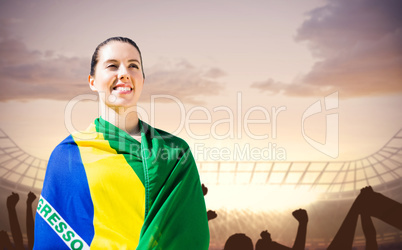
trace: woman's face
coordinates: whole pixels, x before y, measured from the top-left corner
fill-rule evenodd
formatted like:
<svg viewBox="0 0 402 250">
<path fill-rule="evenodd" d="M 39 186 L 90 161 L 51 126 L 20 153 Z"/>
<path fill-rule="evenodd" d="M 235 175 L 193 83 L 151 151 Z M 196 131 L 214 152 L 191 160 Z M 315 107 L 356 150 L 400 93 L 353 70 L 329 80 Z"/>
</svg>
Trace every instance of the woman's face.
<svg viewBox="0 0 402 250">
<path fill-rule="evenodd" d="M 91 89 L 99 93 L 100 100 L 107 106 L 113 108 L 121 107 L 126 108 L 134 106 L 137 104 L 143 88 L 144 80 L 141 67 L 140 55 L 137 49 L 128 43 L 113 41 L 100 48 L 98 56 L 98 62 L 96 66 L 94 76 L 89 76 L 88 80 Z"/>
</svg>

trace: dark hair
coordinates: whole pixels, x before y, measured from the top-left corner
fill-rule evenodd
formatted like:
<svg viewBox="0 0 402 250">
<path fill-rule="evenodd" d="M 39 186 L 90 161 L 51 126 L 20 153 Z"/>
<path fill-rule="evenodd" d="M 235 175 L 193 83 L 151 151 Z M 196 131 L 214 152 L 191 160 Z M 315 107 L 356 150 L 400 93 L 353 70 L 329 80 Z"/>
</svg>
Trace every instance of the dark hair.
<svg viewBox="0 0 402 250">
<path fill-rule="evenodd" d="M 145 80 L 145 76 L 143 66 L 141 51 L 140 50 L 136 43 L 132 40 L 128 38 L 124 37 L 112 37 L 110 38 L 109 38 L 104 41 L 97 46 L 92 56 L 91 62 L 90 75 L 93 76 L 95 75 L 95 68 L 98 62 L 98 58 L 99 50 L 105 45 L 106 45 L 111 42 L 116 41 L 130 44 L 134 47 L 136 48 L 139 53 L 141 62 L 141 66 L 143 77 Z"/>
</svg>

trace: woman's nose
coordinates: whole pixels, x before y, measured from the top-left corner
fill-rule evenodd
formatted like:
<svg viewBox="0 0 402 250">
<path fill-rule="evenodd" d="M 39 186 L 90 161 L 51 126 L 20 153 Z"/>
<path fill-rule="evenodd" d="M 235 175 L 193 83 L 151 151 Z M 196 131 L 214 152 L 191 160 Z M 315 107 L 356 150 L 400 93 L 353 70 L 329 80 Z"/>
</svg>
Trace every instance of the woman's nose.
<svg viewBox="0 0 402 250">
<path fill-rule="evenodd" d="M 127 71 L 124 67 L 121 67 L 119 70 L 119 76 L 118 76 L 120 80 L 128 80 L 130 76 L 129 75 Z"/>
<path fill-rule="evenodd" d="M 121 74 L 119 78 L 121 80 L 128 80 L 129 79 L 129 75 L 127 74 Z"/>
</svg>

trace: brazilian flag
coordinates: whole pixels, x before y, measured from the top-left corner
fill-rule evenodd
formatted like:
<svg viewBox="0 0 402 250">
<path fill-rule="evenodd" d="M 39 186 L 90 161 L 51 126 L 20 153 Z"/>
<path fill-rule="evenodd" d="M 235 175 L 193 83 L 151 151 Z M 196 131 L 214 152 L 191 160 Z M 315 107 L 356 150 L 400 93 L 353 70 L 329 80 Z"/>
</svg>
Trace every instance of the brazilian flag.
<svg viewBox="0 0 402 250">
<path fill-rule="evenodd" d="M 48 163 L 44 184 L 36 213 L 34 249 L 164 249 L 172 250 L 191 249 L 208 249 L 209 241 L 209 231 L 205 205 L 198 173 L 192 153 L 185 141 L 166 132 L 154 128 L 140 120 L 141 143 L 123 131 L 99 117 L 87 130 L 70 135 L 54 149 Z"/>
</svg>

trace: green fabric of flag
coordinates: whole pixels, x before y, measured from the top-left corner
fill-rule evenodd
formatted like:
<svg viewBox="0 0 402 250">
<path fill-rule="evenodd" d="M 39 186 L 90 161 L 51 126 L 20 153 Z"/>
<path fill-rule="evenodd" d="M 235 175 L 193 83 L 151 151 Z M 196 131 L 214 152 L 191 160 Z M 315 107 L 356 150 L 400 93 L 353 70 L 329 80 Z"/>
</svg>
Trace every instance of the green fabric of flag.
<svg viewBox="0 0 402 250">
<path fill-rule="evenodd" d="M 141 138 L 141 143 L 140 147 L 143 167 L 143 173 L 137 173 L 145 186 L 145 217 L 137 249 L 208 249 L 209 243 L 209 230 L 205 204 L 198 172 L 193 156 L 187 143 L 183 140 L 164 131 L 152 127 L 140 120 Z M 118 139 L 120 146 L 122 136 L 127 138 L 127 142 L 131 139 L 126 133 L 101 119 L 97 126 L 101 132 L 101 123 L 107 124 L 109 129 L 105 130 L 104 135 L 108 131 L 118 131 L 117 136 L 109 137 L 109 143 L 117 145 Z M 136 147 L 128 147 L 126 142 L 123 152 Z"/>
</svg>

